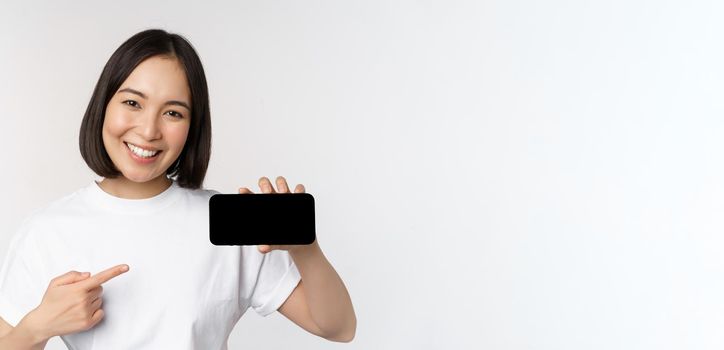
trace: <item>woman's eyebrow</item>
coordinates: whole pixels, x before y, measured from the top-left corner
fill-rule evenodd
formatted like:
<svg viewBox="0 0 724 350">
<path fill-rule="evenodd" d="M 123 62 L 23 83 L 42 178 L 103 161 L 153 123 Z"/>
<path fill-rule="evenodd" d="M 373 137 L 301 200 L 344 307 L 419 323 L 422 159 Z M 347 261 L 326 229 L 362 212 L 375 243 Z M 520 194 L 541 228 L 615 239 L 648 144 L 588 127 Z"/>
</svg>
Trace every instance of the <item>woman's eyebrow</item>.
<svg viewBox="0 0 724 350">
<path fill-rule="evenodd" d="M 170 100 L 166 102 L 165 101 L 164 105 L 176 105 L 184 107 L 190 111 L 192 111 L 191 110 L 190 106 L 186 103 L 182 101 L 172 100 Z M 147 96 L 141 92 L 131 88 L 126 88 L 119 90 L 118 93 L 123 92 L 127 92 L 135 94 L 139 96 L 144 99 L 147 99 Z"/>
</svg>

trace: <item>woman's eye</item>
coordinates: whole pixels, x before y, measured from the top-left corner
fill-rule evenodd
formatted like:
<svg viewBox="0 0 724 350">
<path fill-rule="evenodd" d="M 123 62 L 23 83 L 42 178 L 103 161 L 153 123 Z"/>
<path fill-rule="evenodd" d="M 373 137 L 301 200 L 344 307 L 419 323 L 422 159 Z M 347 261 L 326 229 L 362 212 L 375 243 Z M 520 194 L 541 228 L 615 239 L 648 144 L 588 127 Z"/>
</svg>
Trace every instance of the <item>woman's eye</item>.
<svg viewBox="0 0 724 350">
<path fill-rule="evenodd" d="M 175 117 L 176 118 L 183 118 L 182 114 L 179 113 L 175 111 L 171 110 L 167 112 L 172 114 L 171 115 Z"/>
<path fill-rule="evenodd" d="M 127 101 L 123 101 L 122 103 L 127 104 L 134 107 L 138 107 L 138 105 L 136 101 L 130 100 L 125 100 Z"/>
<path fill-rule="evenodd" d="M 132 100 L 126 100 L 121 103 L 134 107 L 139 108 L 141 108 L 140 107 L 136 101 Z M 183 115 L 182 114 L 172 110 L 170 110 L 166 113 L 168 113 L 175 118 L 179 118 L 179 119 L 183 118 Z"/>
</svg>

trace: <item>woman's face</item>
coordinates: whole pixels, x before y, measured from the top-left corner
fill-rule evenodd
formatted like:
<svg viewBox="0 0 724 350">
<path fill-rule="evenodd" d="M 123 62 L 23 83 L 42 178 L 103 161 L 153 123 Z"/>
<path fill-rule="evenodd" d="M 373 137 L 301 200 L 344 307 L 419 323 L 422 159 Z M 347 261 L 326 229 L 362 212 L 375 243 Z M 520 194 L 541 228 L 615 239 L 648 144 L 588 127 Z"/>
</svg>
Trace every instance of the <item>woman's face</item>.
<svg viewBox="0 0 724 350">
<path fill-rule="evenodd" d="M 191 114 L 191 97 L 185 73 L 178 59 L 155 56 L 142 61 L 121 85 L 106 107 L 102 136 L 105 148 L 115 166 L 129 180 L 140 183 L 150 181 L 164 174 L 178 157 L 183 149 L 189 130 Z M 132 149 L 136 150 L 140 155 L 135 154 Z"/>
</svg>

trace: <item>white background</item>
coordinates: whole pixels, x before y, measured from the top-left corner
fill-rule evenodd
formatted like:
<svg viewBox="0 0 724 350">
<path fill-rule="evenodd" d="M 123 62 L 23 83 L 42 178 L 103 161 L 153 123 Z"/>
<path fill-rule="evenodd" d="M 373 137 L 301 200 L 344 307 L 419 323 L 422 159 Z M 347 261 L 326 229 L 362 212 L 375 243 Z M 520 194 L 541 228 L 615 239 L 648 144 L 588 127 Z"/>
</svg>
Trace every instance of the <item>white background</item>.
<svg viewBox="0 0 724 350">
<path fill-rule="evenodd" d="M 205 187 L 232 194 L 240 186 L 256 187 L 257 178 L 283 175 L 294 185 L 301 182 L 316 199 L 319 244 L 350 290 L 358 320 L 357 336 L 351 344 L 333 343 L 307 333 L 277 313 L 263 319 L 251 311 L 238 323 L 230 339 L 230 349 L 716 349 L 724 348 L 724 185 L 724 117 L 724 4 L 714 1 L 562 1 L 505 0 L 491 1 L 329 1 L 188 2 L 162 1 L 3 3 L 0 12 L 0 165 L 0 253 L 4 257 L 11 234 L 32 210 L 87 185 L 95 177 L 79 156 L 78 129 L 93 88 L 107 59 L 124 40 L 142 29 L 160 27 L 187 37 L 198 50 L 207 72 L 212 106 L 213 152 Z M 47 349 L 65 349 L 59 338 L 52 338 Z"/>
</svg>

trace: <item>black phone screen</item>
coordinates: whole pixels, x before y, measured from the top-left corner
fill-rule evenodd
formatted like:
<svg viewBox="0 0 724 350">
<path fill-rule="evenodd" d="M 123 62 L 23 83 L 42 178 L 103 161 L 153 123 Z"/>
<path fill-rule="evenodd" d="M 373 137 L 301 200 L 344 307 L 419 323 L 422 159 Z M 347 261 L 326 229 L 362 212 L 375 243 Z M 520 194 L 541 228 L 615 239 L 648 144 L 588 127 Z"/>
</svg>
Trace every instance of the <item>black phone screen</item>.
<svg viewBox="0 0 724 350">
<path fill-rule="evenodd" d="M 314 197 L 308 193 L 271 193 L 269 194 L 214 194 L 209 201 L 210 242 L 216 245 L 301 245 L 314 243 L 315 237 L 315 224 Z"/>
</svg>

